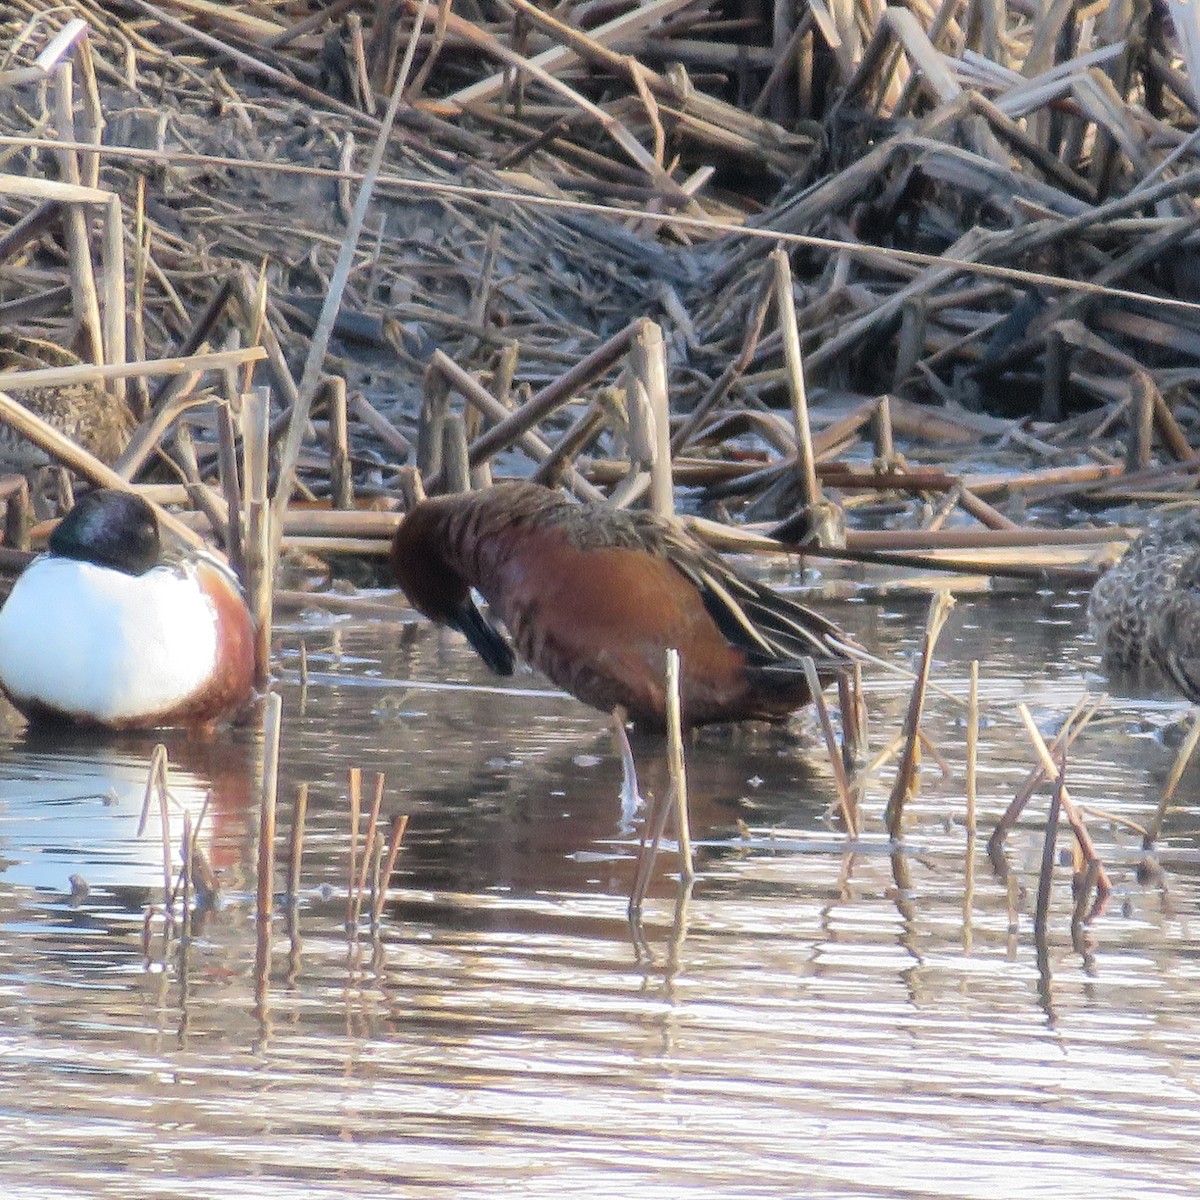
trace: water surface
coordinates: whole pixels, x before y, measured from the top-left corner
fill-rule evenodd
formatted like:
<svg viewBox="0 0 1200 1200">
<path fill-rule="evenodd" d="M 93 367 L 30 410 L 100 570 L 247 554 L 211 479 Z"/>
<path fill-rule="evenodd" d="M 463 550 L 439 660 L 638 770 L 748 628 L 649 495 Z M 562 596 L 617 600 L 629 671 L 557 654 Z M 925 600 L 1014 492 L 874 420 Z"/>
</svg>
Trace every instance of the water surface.
<svg viewBox="0 0 1200 1200">
<path fill-rule="evenodd" d="M 1084 692 L 1102 689 L 1078 596 L 1035 595 L 959 602 L 941 639 L 935 679 L 961 698 L 971 657 L 983 660 L 979 829 L 971 891 L 967 891 L 961 706 L 934 695 L 926 726 L 951 773 L 927 758 L 899 859 L 890 855 L 881 823 L 891 769 L 867 788 L 865 836 L 850 847 L 829 815 L 836 790 L 813 727 L 706 732 L 687 751 L 700 879 L 682 898 L 665 855 L 637 937 L 625 917 L 641 814 L 622 813 L 620 774 L 604 719 L 526 673 L 499 687 L 455 636 L 402 621 L 306 615 L 280 627 L 277 658 L 285 714 L 279 843 L 283 856 L 297 784 L 311 786 L 302 893 L 291 927 L 281 904 L 267 989 L 256 989 L 253 903 L 258 737 L 240 729 L 206 745 L 172 737 L 172 838 L 212 791 L 201 840 L 223 880 L 222 904 L 198 918 L 191 942 L 162 942 L 162 827 L 136 832 L 153 740 L 28 742 L 14 721 L 0 763 L 0 1161 L 10 1196 L 510 1196 L 949 1197 L 1193 1196 L 1200 1181 L 1200 1102 L 1194 1045 L 1200 1032 L 1197 772 L 1185 779 L 1162 846 L 1160 876 L 1139 876 L 1140 838 L 1115 820 L 1146 822 L 1172 762 L 1171 727 L 1187 706 L 1159 694 L 1115 696 L 1073 750 L 1068 776 L 1117 887 L 1103 915 L 1072 932 L 1069 865 L 1057 870 L 1048 938 L 1034 938 L 1031 917 L 1047 795 L 1044 788 L 1008 844 L 1011 888 L 990 871 L 981 844 L 1034 761 L 1014 711 L 1022 699 L 1050 731 Z M 345 929 L 349 849 L 346 774 L 385 772 L 384 812 L 412 819 L 380 926 Z M 923 601 L 840 605 L 834 614 L 881 655 L 910 663 L 922 639 Z M 908 685 L 869 672 L 872 742 L 880 746 L 901 724 Z M 644 791 L 662 789 L 661 748 L 635 740 Z M 306 647 L 308 685 L 299 684 L 300 642 Z"/>
</svg>

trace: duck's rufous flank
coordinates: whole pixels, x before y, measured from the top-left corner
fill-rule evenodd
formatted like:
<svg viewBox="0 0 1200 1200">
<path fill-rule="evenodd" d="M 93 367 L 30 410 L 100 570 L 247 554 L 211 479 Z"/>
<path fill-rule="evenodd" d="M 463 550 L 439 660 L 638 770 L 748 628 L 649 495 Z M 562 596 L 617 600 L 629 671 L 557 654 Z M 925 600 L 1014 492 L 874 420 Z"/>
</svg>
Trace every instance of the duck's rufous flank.
<svg viewBox="0 0 1200 1200">
<path fill-rule="evenodd" d="M 154 511 L 136 494 L 104 489 L 85 495 L 51 535 L 48 553 L 35 560 L 20 577 L 0 612 L 0 686 L 18 709 L 32 721 L 114 729 L 147 729 L 163 726 L 207 726 L 232 716 L 252 697 L 254 626 L 236 581 L 216 559 L 197 554 L 164 555 Z"/>
<path fill-rule="evenodd" d="M 526 482 L 507 482 L 482 491 L 422 501 L 406 515 L 395 537 L 390 556 L 397 580 L 413 606 L 427 617 L 460 630 L 493 671 L 511 674 L 514 653 L 501 633 L 475 606 L 470 589 L 477 589 L 507 628 L 522 658 L 577 698 L 605 712 L 622 705 L 637 724 L 661 729 L 665 720 L 665 651 L 672 646 L 680 651 L 682 716 L 687 725 L 755 719 L 778 720 L 812 700 L 801 659 L 811 655 L 824 683 L 846 667 L 848 638 L 824 617 L 738 574 L 676 524 L 645 513 L 626 512 L 603 505 L 575 503 L 557 491 Z"/>
</svg>

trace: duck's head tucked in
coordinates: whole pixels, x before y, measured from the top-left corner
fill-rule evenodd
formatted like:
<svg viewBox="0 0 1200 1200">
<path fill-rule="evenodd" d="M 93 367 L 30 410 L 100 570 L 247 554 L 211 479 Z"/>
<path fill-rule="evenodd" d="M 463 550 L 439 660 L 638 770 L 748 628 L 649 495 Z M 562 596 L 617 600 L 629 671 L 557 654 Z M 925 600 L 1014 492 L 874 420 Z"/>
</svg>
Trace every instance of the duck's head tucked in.
<svg viewBox="0 0 1200 1200">
<path fill-rule="evenodd" d="M 423 501 L 404 518 L 392 547 L 392 565 L 401 588 L 421 614 L 462 631 L 493 670 L 510 673 L 514 656 L 503 636 L 476 608 L 470 590 L 477 589 L 507 628 L 523 658 L 577 698 L 607 712 L 620 704 L 637 723 L 660 729 L 665 721 L 665 650 L 680 651 L 683 718 L 689 725 L 750 719 L 778 720 L 812 700 L 801 659 L 811 655 L 825 683 L 848 665 L 847 638 L 826 618 L 738 574 L 676 524 L 649 515 L 572 502 L 556 490 L 515 481 L 474 493 Z"/>
<path fill-rule="evenodd" d="M 170 725 L 206 726 L 231 716 L 249 700 L 253 686 L 253 623 L 235 579 L 214 558 L 165 547 L 153 509 L 133 493 L 105 489 L 86 494 L 51 534 L 47 553 L 34 561 L 20 577 L 0 612 L 0 686 L 16 707 L 32 721 L 116 729 L 146 729 Z"/>
<path fill-rule="evenodd" d="M 52 531 L 47 544 L 50 555 L 93 563 L 132 575 L 140 575 L 159 564 L 162 549 L 158 521 L 151 506 L 137 494 L 108 489 L 86 493 Z"/>
<path fill-rule="evenodd" d="M 457 544 L 463 537 L 444 504 L 425 502 L 406 515 L 395 537 L 391 550 L 391 563 L 397 581 L 414 608 L 429 619 L 448 626 L 462 633 L 491 670 L 502 675 L 511 675 L 514 667 L 513 651 L 499 631 L 488 622 L 475 604 L 467 578 L 460 567 L 447 538 L 453 536 Z"/>
</svg>

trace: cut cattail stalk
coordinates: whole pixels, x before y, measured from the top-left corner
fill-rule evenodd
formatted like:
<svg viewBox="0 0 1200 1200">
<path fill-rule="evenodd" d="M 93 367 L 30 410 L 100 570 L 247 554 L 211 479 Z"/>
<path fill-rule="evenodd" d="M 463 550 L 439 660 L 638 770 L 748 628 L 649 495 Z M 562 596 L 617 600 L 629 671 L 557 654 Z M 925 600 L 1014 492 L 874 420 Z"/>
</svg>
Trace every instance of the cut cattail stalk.
<svg viewBox="0 0 1200 1200">
<path fill-rule="evenodd" d="M 1086 861 L 1101 863 L 1085 824 L 1061 779 L 1056 789 L 1059 793 L 1058 804 L 1067 818 Z M 1039 757 L 1048 777 L 1054 773 L 1055 765 L 1054 759 L 1034 721 L 1028 707 L 1023 703 L 1018 705 L 1018 710 L 1034 748 Z M 1097 890 L 1097 903 L 1101 904 L 1111 892 L 1112 886 L 1102 864 L 1096 878 Z M 1065 744 L 1060 750 L 1060 762 L 1065 762 L 1067 749 Z"/>
<path fill-rule="evenodd" d="M 354 926 L 354 900 L 357 875 L 359 848 L 362 787 L 362 768 L 354 767 L 349 769 L 348 780 L 350 842 L 349 878 L 347 899 L 346 918 L 347 928 L 352 930 Z"/>
<path fill-rule="evenodd" d="M 170 922 L 172 909 L 173 853 L 171 845 L 168 800 L 168 756 L 166 746 L 160 743 L 155 745 L 150 757 L 145 790 L 136 835 L 143 836 L 148 821 L 151 804 L 157 801 L 160 813 L 163 872 L 164 876 L 164 901 L 166 920 Z"/>
<path fill-rule="evenodd" d="M 1039 762 L 1031 770 L 1026 780 L 1002 815 L 989 839 L 988 850 L 994 862 L 998 859 L 1007 833 L 1013 826 L 1036 789 L 1047 777 L 1046 768 Z M 1065 739 L 1067 749 L 1096 713 L 1105 697 L 1096 700 L 1085 694 L 1075 705 L 1049 747 L 1049 751 L 1052 756 L 1058 753 Z"/>
<path fill-rule="evenodd" d="M 642 320 L 631 348 L 630 361 L 633 372 L 645 395 L 650 419 L 650 440 L 648 462 L 650 473 L 650 489 L 649 502 L 651 510 L 660 516 L 671 517 L 675 511 L 670 442 L 670 420 L 666 352 L 661 328 L 654 321 Z"/>
<path fill-rule="evenodd" d="M 5 487 L 4 533 L 3 540 L 6 547 L 19 550 L 28 550 L 30 546 L 29 534 L 32 515 L 32 510 L 28 480 L 23 476 L 19 476 L 12 481 L 11 485 Z"/>
<path fill-rule="evenodd" d="M 695 876 L 693 855 L 691 842 L 687 784 L 683 745 L 680 696 L 680 658 L 678 650 L 671 648 L 666 653 L 666 705 L 668 766 L 671 796 L 675 808 L 681 877 L 685 880 L 692 880 Z"/>
<path fill-rule="evenodd" d="M 855 661 L 849 671 L 839 675 L 837 681 L 839 706 L 842 726 L 842 761 L 847 774 L 860 762 L 868 743 L 867 714 L 862 692 L 862 681 L 861 664 Z"/>
<path fill-rule="evenodd" d="M 449 382 L 443 372 L 432 366 L 426 370 L 423 382 L 423 393 L 418 425 L 417 454 L 417 465 L 424 479 L 430 479 L 442 471 L 444 444 L 444 426 L 449 407 Z"/>
<path fill-rule="evenodd" d="M 391 878 L 409 819 L 408 814 L 401 814 L 393 818 L 385 863 L 382 873 L 382 884 L 376 893 L 372 914 L 372 924 L 377 927 L 384 906 Z"/>
<path fill-rule="evenodd" d="M 263 720 L 263 769 L 261 791 L 256 914 L 260 925 L 270 924 L 274 906 L 275 835 L 280 741 L 282 718 L 282 702 L 278 693 L 271 693 L 266 697 Z"/>
<path fill-rule="evenodd" d="M 940 593 L 931 599 L 921 660 L 913 687 L 904 727 L 905 744 L 894 785 L 888 801 L 885 815 L 890 838 L 896 839 L 901 836 L 904 806 L 915 790 L 917 773 L 917 750 L 920 721 L 931 668 L 933 651 L 942 628 L 954 601 L 947 593 Z"/>
<path fill-rule="evenodd" d="M 282 720 L 282 703 L 278 693 L 271 693 L 266 699 L 263 718 L 263 768 L 261 790 L 259 835 L 257 865 L 255 995 L 260 1018 L 264 1015 L 269 982 L 272 946 L 272 921 L 274 902 L 275 837 L 280 737 Z"/>
<path fill-rule="evenodd" d="M 183 816 L 183 826 L 181 842 L 181 851 L 182 863 L 180 871 L 182 897 L 181 936 L 185 944 L 190 937 L 192 891 L 191 849 L 193 842 L 193 827 L 190 813 L 185 809 Z"/>
<path fill-rule="evenodd" d="M 385 774 L 377 771 L 375 778 L 375 787 L 371 806 L 368 816 L 366 832 L 357 881 L 354 888 L 354 899 L 351 917 L 351 926 L 356 928 L 361 914 L 362 904 L 372 863 L 374 859 L 380 813 L 385 784 Z"/>
<path fill-rule="evenodd" d="M 979 681 L 978 660 L 972 660 L 970 667 L 966 740 L 965 812 L 966 844 L 964 855 L 964 892 L 963 907 L 964 937 L 969 945 L 972 916 L 975 874 L 975 856 L 977 833 L 977 773 L 979 718 Z"/>
<path fill-rule="evenodd" d="M 222 492 L 225 500 L 228 526 L 228 539 L 225 550 L 230 566 L 246 589 L 245 534 L 245 515 L 243 507 L 241 482 L 239 477 L 234 416 L 231 404 L 240 403 L 240 397 L 234 397 L 216 406 L 218 442 L 218 468 Z"/>
<path fill-rule="evenodd" d="M 1036 937 L 1044 938 L 1046 930 L 1059 817 L 1065 788 L 1066 756 L 1064 748 L 1060 762 L 1047 820 L 1035 912 L 1034 928 Z"/>
<path fill-rule="evenodd" d="M 797 468 L 805 506 L 811 508 L 821 501 L 822 497 L 816 473 L 802 357 L 796 314 L 793 281 L 787 251 L 781 248 L 771 252 L 771 260 L 774 271 L 774 294 L 778 319 L 784 347 L 787 375 L 797 447 Z"/>
<path fill-rule="evenodd" d="M 839 804 L 847 834 L 852 838 L 857 837 L 859 832 L 859 819 L 854 796 L 848 781 L 841 748 L 839 748 L 814 661 L 810 655 L 802 659 L 803 668 L 825 741 L 839 796 Z"/>
<path fill-rule="evenodd" d="M 269 464 L 268 459 L 269 391 L 265 388 L 256 388 L 243 396 L 242 406 L 244 467 L 247 509 L 246 526 L 247 531 L 246 546 L 247 592 L 250 609 L 256 624 L 255 661 L 257 686 L 265 687 L 268 682 L 272 618 L 271 511 L 267 497 Z"/>
<path fill-rule="evenodd" d="M 78 202 L 65 205 L 64 216 L 75 314 L 87 342 L 87 355 L 94 364 L 106 363 L 99 300 L 96 287 L 85 211 Z M 70 62 L 58 64 L 53 74 L 55 121 L 59 138 L 66 143 L 75 142 L 73 69 Z M 74 187 L 82 184 L 79 157 L 75 150 L 64 148 L 58 152 L 59 171 L 64 182 Z"/>
<path fill-rule="evenodd" d="M 892 436 L 892 402 L 888 396 L 880 396 L 875 403 L 875 412 L 871 419 L 871 432 L 874 436 L 876 461 L 884 467 L 888 467 L 895 462 L 896 452 L 895 443 Z"/>
<path fill-rule="evenodd" d="M 676 813 L 678 829 L 678 844 L 681 862 L 681 881 L 691 881 L 695 876 L 691 845 L 679 699 L 679 657 L 677 649 L 668 649 L 666 659 L 666 699 L 668 787 L 667 794 L 657 800 L 647 820 L 640 843 L 638 859 L 629 904 L 630 920 L 638 920 L 649 885 L 661 840 L 670 814 Z"/>
<path fill-rule="evenodd" d="M 289 906 L 295 906 L 298 902 L 308 802 L 309 785 L 305 782 L 298 785 L 290 836 L 286 898 Z"/>
<path fill-rule="evenodd" d="M 347 411 L 347 395 L 345 379 L 335 376 L 326 381 L 326 397 L 329 420 L 329 431 L 331 500 L 334 508 L 344 510 L 354 508 L 353 485 L 353 472 L 351 467 Z"/>
<path fill-rule="evenodd" d="M 442 473 L 444 480 L 444 492 L 457 494 L 469 491 L 471 487 L 471 469 L 468 463 L 466 430 L 463 415 L 456 413 L 448 413 L 445 418 L 442 430 Z"/>
</svg>

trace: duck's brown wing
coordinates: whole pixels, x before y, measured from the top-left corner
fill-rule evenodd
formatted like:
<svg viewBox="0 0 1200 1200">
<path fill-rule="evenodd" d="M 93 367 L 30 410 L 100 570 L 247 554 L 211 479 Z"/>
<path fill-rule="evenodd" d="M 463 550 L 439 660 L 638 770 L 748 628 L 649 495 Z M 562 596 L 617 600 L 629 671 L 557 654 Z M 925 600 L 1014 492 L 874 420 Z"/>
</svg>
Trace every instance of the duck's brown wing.
<svg viewBox="0 0 1200 1200">
<path fill-rule="evenodd" d="M 723 635 L 734 645 L 745 651 L 753 664 L 762 666 L 792 662 L 809 655 L 820 662 L 847 659 L 843 648 L 850 640 L 829 619 L 761 584 L 735 573 L 718 555 L 682 537 L 673 536 L 664 540 L 663 553 L 696 587 L 706 608 Z"/>
</svg>

